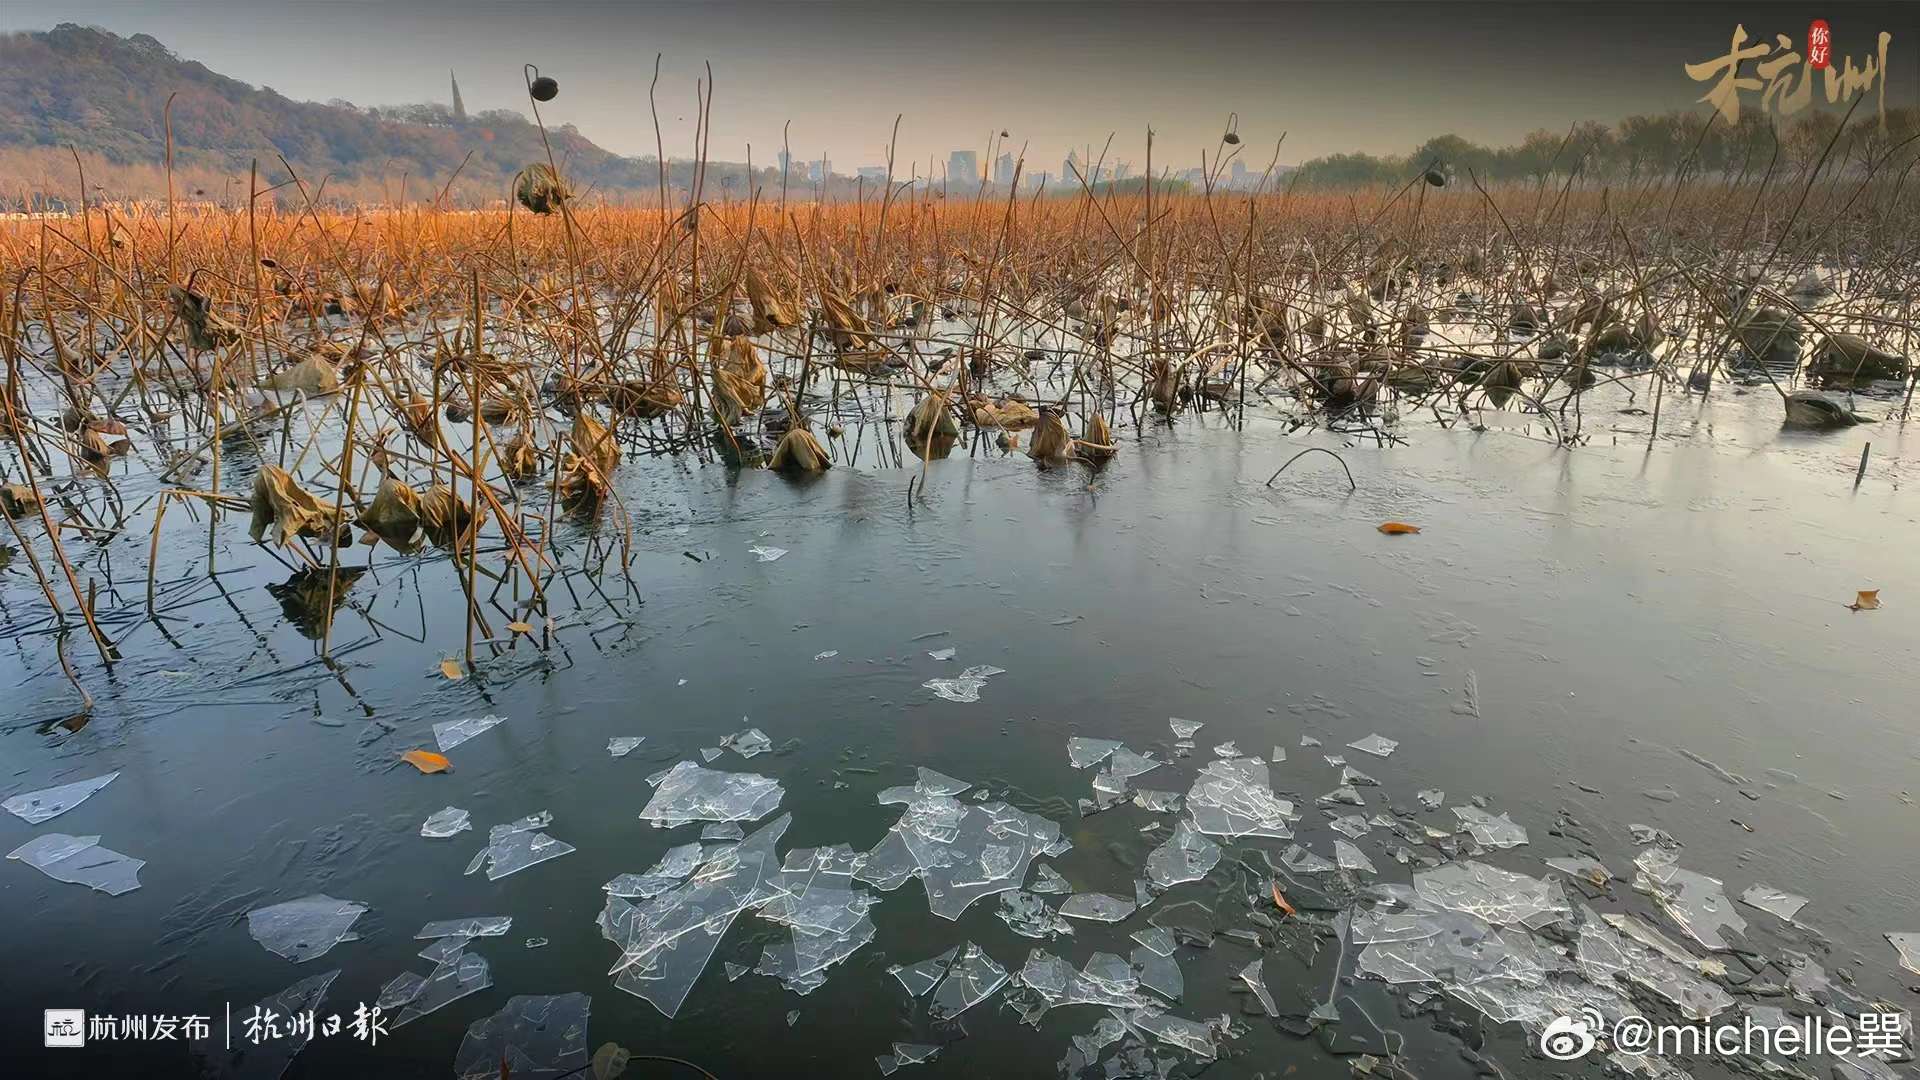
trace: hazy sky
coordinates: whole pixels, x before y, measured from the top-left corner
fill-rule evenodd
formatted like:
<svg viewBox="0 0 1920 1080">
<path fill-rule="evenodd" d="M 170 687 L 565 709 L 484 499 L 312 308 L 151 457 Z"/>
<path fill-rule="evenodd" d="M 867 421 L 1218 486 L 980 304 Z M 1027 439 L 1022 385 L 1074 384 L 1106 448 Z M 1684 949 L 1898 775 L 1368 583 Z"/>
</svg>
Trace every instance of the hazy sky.
<svg viewBox="0 0 1920 1080">
<path fill-rule="evenodd" d="M 1115 158 L 1145 165 L 1145 129 L 1155 130 L 1155 167 L 1191 168 L 1217 141 L 1230 111 L 1237 111 L 1250 166 L 1263 167 L 1283 130 L 1282 163 L 1342 150 L 1403 153 L 1429 136 L 1450 132 L 1481 142 L 1512 142 L 1531 129 L 1695 105 L 1706 87 L 1685 77 L 1681 65 L 1724 54 L 1737 21 L 1758 39 L 1785 32 L 1801 48 L 1812 16 L 1832 24 L 1837 55 L 1869 56 L 1879 30 L 1892 32 L 1888 104 L 1913 102 L 1920 83 L 1920 4 L 1454 3 L 890 3 L 765 2 L 666 4 L 533 0 L 523 2 L 200 0 L 0 2 L 0 29 L 44 29 L 64 20 L 153 35 L 186 59 L 301 100 L 344 98 L 363 105 L 448 99 L 448 68 L 457 69 L 468 110 L 526 107 L 520 64 L 531 61 L 561 82 L 561 96 L 542 111 L 621 154 L 652 154 L 655 139 L 646 101 L 656 53 L 664 53 L 658 99 L 668 155 L 691 155 L 696 81 L 711 61 L 717 85 L 710 153 L 717 159 L 772 163 L 788 120 L 796 158 L 831 157 L 838 172 L 882 162 L 894 117 L 900 113 L 899 172 L 956 148 L 980 148 L 1003 128 L 1028 149 L 1029 171 L 1057 171 L 1065 150 L 1115 135 Z"/>
</svg>

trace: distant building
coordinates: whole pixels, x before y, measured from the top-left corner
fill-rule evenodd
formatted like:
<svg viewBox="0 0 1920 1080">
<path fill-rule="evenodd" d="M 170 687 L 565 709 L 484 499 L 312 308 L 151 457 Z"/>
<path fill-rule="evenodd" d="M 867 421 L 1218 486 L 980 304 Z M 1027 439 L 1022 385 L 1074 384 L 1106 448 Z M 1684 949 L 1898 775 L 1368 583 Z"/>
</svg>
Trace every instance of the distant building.
<svg viewBox="0 0 1920 1080">
<path fill-rule="evenodd" d="M 1070 152 L 1068 157 L 1064 159 L 1060 175 L 1063 182 L 1070 184 L 1077 183 L 1077 178 L 1080 173 L 1078 166 L 1077 152 Z"/>
<path fill-rule="evenodd" d="M 1113 176 L 1115 181 L 1122 181 L 1127 180 L 1131 172 L 1131 162 L 1123 162 L 1117 164 L 1114 168 Z"/>
<path fill-rule="evenodd" d="M 857 174 L 859 179 L 878 183 L 885 182 L 887 175 L 887 170 L 885 166 L 872 165 L 858 167 Z"/>
<path fill-rule="evenodd" d="M 464 122 L 468 119 L 461 94 L 458 87 L 457 78 L 450 68 L 450 74 L 453 116 L 456 122 Z"/>
<path fill-rule="evenodd" d="M 978 162 L 977 152 L 972 150 L 956 150 L 950 153 L 947 178 L 949 185 L 968 187 L 978 184 L 982 176 Z"/>
<path fill-rule="evenodd" d="M 1043 191 L 1048 187 L 1049 176 L 1046 172 L 1027 174 L 1025 178 L 1025 184 L 1028 189 L 1034 191 Z"/>
<path fill-rule="evenodd" d="M 1016 170 L 1016 163 L 1011 153 L 1003 153 L 996 161 L 994 180 L 995 184 L 1005 187 L 1013 186 Z"/>
<path fill-rule="evenodd" d="M 1249 186 L 1248 168 L 1243 160 L 1236 159 L 1231 163 L 1230 180 L 1231 186 L 1236 189 L 1241 189 Z"/>
<path fill-rule="evenodd" d="M 792 162 L 790 152 L 784 149 L 777 154 L 779 167 L 783 175 L 787 175 L 790 171 Z"/>
</svg>

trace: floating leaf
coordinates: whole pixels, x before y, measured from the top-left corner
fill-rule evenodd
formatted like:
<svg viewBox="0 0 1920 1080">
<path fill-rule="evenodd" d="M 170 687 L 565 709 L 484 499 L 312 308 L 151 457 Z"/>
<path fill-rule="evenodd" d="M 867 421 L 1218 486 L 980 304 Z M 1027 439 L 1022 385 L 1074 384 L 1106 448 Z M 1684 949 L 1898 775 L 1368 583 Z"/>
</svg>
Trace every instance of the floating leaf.
<svg viewBox="0 0 1920 1080">
<path fill-rule="evenodd" d="M 1878 589 L 1872 590 L 1859 590 L 1855 601 L 1847 606 L 1853 611 L 1870 610 L 1878 609 L 1881 605 L 1878 596 Z"/>
<path fill-rule="evenodd" d="M 532 631 L 532 626 L 525 622 L 521 621 L 518 621 L 507 624 L 507 628 L 515 633 L 524 634 L 530 634 Z"/>
<path fill-rule="evenodd" d="M 1393 535 L 1418 534 L 1422 531 L 1419 526 L 1397 521 L 1387 521 L 1378 526 L 1378 531 L 1384 534 Z"/>
<path fill-rule="evenodd" d="M 449 681 L 458 681 L 464 677 L 463 673 L 459 664 L 456 660 L 449 658 L 442 661 L 438 668 Z"/>
<path fill-rule="evenodd" d="M 1272 897 L 1277 908 L 1287 915 L 1292 916 L 1298 914 L 1296 908 L 1286 899 L 1277 882 L 1272 882 L 1271 887 Z"/>
<path fill-rule="evenodd" d="M 400 755 L 402 760 L 412 765 L 422 773 L 427 774 L 449 771 L 451 767 L 450 760 L 440 753 L 415 748 Z"/>
<path fill-rule="evenodd" d="M 591 1064 L 591 1070 L 594 1080 L 613 1080 L 625 1071 L 631 1056 L 627 1049 L 615 1043 L 609 1042 L 602 1045 L 594 1054 Z"/>
</svg>

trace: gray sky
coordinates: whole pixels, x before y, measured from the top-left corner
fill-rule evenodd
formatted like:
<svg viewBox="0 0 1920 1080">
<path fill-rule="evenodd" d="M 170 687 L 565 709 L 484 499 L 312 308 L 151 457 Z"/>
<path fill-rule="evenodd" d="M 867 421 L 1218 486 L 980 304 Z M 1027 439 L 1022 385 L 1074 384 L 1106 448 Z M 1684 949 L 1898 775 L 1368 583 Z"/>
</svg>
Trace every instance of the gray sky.
<svg viewBox="0 0 1920 1080">
<path fill-rule="evenodd" d="M 712 157 L 772 163 L 788 120 L 796 158 L 831 157 L 837 171 L 882 162 L 895 115 L 900 113 L 900 172 L 1008 129 L 1012 150 L 1028 143 L 1029 170 L 1057 172 L 1065 150 L 1115 136 L 1115 158 L 1145 166 L 1145 129 L 1155 129 L 1155 166 L 1194 167 L 1236 110 L 1250 166 L 1263 167 L 1284 130 L 1283 163 L 1344 150 L 1403 153 L 1430 136 L 1451 132 L 1480 142 L 1513 142 L 1530 129 L 1696 105 L 1706 87 L 1687 78 L 1680 67 L 1725 53 L 1736 21 L 1758 39 L 1785 32 L 1802 45 L 1812 14 L 1832 24 L 1837 55 L 1868 56 L 1881 29 L 1893 33 L 1888 104 L 1910 104 L 1920 83 L 1920 4 L 1434 3 L 894 3 L 600 3 L 581 0 L 526 2 L 199 0 L 0 2 L 0 29 L 44 29 L 63 20 L 156 37 L 184 58 L 301 100 L 347 99 L 363 105 L 448 99 L 447 69 L 457 69 L 468 109 L 526 107 L 519 65 L 531 60 L 563 86 L 544 114 L 623 154 L 652 154 L 655 142 L 646 99 L 656 53 L 664 53 L 658 102 L 668 155 L 691 155 L 696 81 L 711 61 L 717 82 Z"/>
</svg>

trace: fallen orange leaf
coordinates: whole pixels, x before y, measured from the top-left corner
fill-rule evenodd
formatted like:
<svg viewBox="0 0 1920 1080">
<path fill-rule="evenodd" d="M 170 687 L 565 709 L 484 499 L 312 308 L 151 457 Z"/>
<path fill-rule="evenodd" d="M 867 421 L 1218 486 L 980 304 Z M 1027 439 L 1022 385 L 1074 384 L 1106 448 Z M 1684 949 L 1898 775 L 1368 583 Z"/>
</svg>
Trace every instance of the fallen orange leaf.
<svg viewBox="0 0 1920 1080">
<path fill-rule="evenodd" d="M 1378 531 L 1384 534 L 1392 535 L 1417 534 L 1421 531 L 1419 526 L 1397 521 L 1388 521 L 1378 526 Z"/>
<path fill-rule="evenodd" d="M 401 754 L 401 759 L 415 767 L 423 774 L 437 773 L 451 770 L 451 762 L 442 754 L 426 750 L 414 749 Z"/>
<path fill-rule="evenodd" d="M 1287 915 L 1292 916 L 1297 915 L 1297 910 L 1285 897 L 1277 883 L 1271 883 L 1272 896 L 1277 908 Z"/>
<path fill-rule="evenodd" d="M 1857 611 L 1878 609 L 1881 605 L 1878 596 L 1878 589 L 1872 590 L 1859 590 L 1856 599 L 1852 604 L 1848 605 L 1851 610 Z"/>
<path fill-rule="evenodd" d="M 450 658 L 442 661 L 439 666 L 440 670 L 447 679 L 455 681 L 463 679 L 463 673 L 457 661 Z"/>
<path fill-rule="evenodd" d="M 518 621 L 507 624 L 508 629 L 517 633 L 524 634 L 530 634 L 532 630 L 531 624 L 521 621 Z"/>
</svg>

